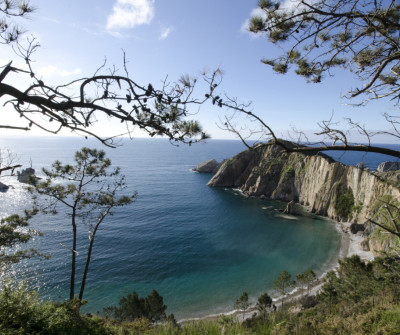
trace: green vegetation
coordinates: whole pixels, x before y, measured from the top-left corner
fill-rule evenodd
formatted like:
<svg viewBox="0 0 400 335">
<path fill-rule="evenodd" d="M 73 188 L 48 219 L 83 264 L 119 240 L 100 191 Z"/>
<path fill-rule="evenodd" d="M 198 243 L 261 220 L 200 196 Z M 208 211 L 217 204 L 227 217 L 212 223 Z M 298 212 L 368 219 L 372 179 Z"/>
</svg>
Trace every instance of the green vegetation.
<svg viewBox="0 0 400 335">
<path fill-rule="evenodd" d="M 373 207 L 374 215 L 368 221 L 379 227 L 368 237 L 370 242 L 378 242 L 383 252 L 390 254 L 399 254 L 400 248 L 400 226 L 399 222 L 400 214 L 400 205 L 398 201 L 391 196 L 387 195 L 377 200 Z"/>
<path fill-rule="evenodd" d="M 28 229 L 28 222 L 30 218 L 37 213 L 36 209 L 31 211 L 25 210 L 24 217 L 16 214 L 0 219 L 0 270 L 4 270 L 8 266 L 13 263 L 17 263 L 23 259 L 30 258 L 37 256 L 43 256 L 35 249 L 12 251 L 14 250 L 9 249 L 18 244 L 26 244 L 30 239 L 36 235 L 41 235 L 41 233 L 32 229 Z"/>
<path fill-rule="evenodd" d="M 295 175 L 295 170 L 291 164 L 287 164 L 282 171 L 281 174 L 279 182 L 280 184 L 286 177 L 286 176 L 290 177 L 294 177 Z"/>
<path fill-rule="evenodd" d="M 387 231 L 391 232 L 391 230 L 397 235 L 400 231 L 399 223 L 398 222 L 400 215 L 400 205 L 399 201 L 390 196 L 389 194 L 378 199 L 373 206 L 373 210 L 374 214 L 371 220 L 379 221 L 380 227 L 387 230 Z"/>
<path fill-rule="evenodd" d="M 266 293 L 258 298 L 257 308 L 263 309 L 260 314 L 240 323 L 235 316 L 222 316 L 216 319 L 208 319 L 189 322 L 179 325 L 167 318 L 161 323 L 154 323 L 142 316 L 131 321 L 122 321 L 106 317 L 79 314 L 77 300 L 60 303 L 45 301 L 39 301 L 36 293 L 28 291 L 24 285 L 16 287 L 7 282 L 0 293 L 0 333 L 9 335 L 20 334 L 62 334 L 146 335 L 237 334 L 245 335 L 272 334 L 278 335 L 291 334 L 396 334 L 400 326 L 400 257 L 377 258 L 366 265 L 357 255 L 340 262 L 337 273 L 332 271 L 327 274 L 324 285 L 316 297 L 306 296 L 297 301 L 286 302 L 284 306 L 276 311 L 270 309 L 272 301 Z M 279 277 L 289 278 L 285 283 L 290 281 L 290 276 L 280 273 Z"/>
<path fill-rule="evenodd" d="M 302 286 L 307 286 L 307 294 L 311 293 L 310 292 L 310 289 L 312 285 L 316 279 L 316 275 L 314 271 L 311 269 L 309 269 L 304 272 L 296 276 L 296 281 Z"/>
<path fill-rule="evenodd" d="M 72 230 L 71 262 L 70 285 L 70 294 L 69 299 L 73 300 L 75 296 L 76 258 L 78 248 L 77 239 L 79 231 L 78 224 L 86 225 L 85 233 L 89 232 L 89 243 L 86 247 L 87 251 L 83 275 L 80 285 L 79 300 L 83 299 L 84 290 L 96 234 L 100 225 L 108 216 L 112 214 L 114 209 L 131 203 L 137 194 L 118 197 L 117 194 L 126 188 L 124 175 L 120 175 L 120 168 L 112 168 L 110 160 L 105 156 L 105 152 L 101 150 L 83 148 L 75 153 L 75 165 L 63 164 L 59 161 L 55 161 L 50 169 L 43 168 L 43 172 L 46 177 L 45 181 L 38 183 L 28 189 L 34 196 L 35 204 L 43 213 L 56 215 L 59 207 L 67 208 Z"/>
<path fill-rule="evenodd" d="M 400 210 L 400 203 L 389 194 L 378 199 L 375 203 L 372 209 L 374 214 L 369 220 L 372 223 L 378 226 L 371 235 L 368 236 L 369 241 L 374 245 L 378 247 L 379 251 L 390 254 L 397 254 L 400 250 L 400 228 L 399 224 Z"/>
<path fill-rule="evenodd" d="M 256 307 L 262 317 L 265 318 L 267 314 L 270 310 L 272 305 L 273 300 L 272 299 L 268 294 L 269 293 L 264 293 L 259 297 L 257 302 Z"/>
<path fill-rule="evenodd" d="M 379 251 L 381 252 L 390 254 L 395 253 L 400 251 L 400 239 L 399 237 L 394 235 L 379 227 L 379 228 L 375 229 L 373 233 L 372 234 L 368 236 L 369 241 L 371 241 L 373 246 L 374 245 L 378 245 L 377 244 L 381 246 L 382 250 L 371 250 L 374 251 Z"/>
<path fill-rule="evenodd" d="M 246 310 L 250 307 L 249 298 L 247 292 L 243 292 L 243 293 L 239 299 L 235 302 L 234 307 L 234 308 L 242 311 L 243 317 L 244 318 Z"/>
<path fill-rule="evenodd" d="M 336 214 L 343 219 L 345 219 L 349 218 L 354 208 L 354 196 L 352 190 L 348 187 L 346 191 L 345 192 L 341 192 L 341 188 L 340 185 L 337 189 L 337 193 L 335 202 L 334 203 L 334 207 L 336 211 Z"/>
<path fill-rule="evenodd" d="M 69 335 L 102 334 L 107 335 L 112 333 L 105 328 L 104 321 L 100 318 L 91 318 L 81 315 L 78 306 L 81 304 L 76 300 L 60 303 L 55 303 L 51 301 L 40 301 L 36 292 L 29 291 L 25 285 L 21 284 L 15 288 L 10 282 L 6 282 L 2 286 L 0 293 L 0 333 L 10 335 L 28 335 L 32 334 L 61 335 Z"/>
<path fill-rule="evenodd" d="M 52 180 L 77 171 L 76 167 L 57 162 L 48 173 L 48 180 L 36 186 L 36 192 L 45 194 L 54 200 L 52 212 L 56 212 L 56 205 L 59 200 L 73 210 L 72 217 L 79 218 L 76 208 L 100 209 L 100 214 L 87 224 L 91 227 L 90 242 L 78 300 L 74 294 L 76 239 L 76 221 L 72 219 L 73 237 L 70 301 L 64 302 L 40 301 L 37 293 L 28 290 L 23 284 L 15 285 L 10 281 L 2 282 L 0 293 L 0 334 L 37 334 L 243 334 L 396 334 L 400 328 L 400 258 L 393 256 L 376 259 L 366 265 L 356 256 L 343 260 L 337 273 L 329 272 L 320 293 L 314 298 L 306 297 L 294 302 L 287 302 L 277 311 L 270 311 L 272 300 L 266 293 L 259 297 L 257 307 L 261 313 L 241 324 L 233 317 L 222 316 L 219 320 L 203 320 L 178 326 L 172 317 L 166 318 L 164 300 L 155 290 L 143 299 L 134 292 L 120 300 L 119 307 L 109 308 L 111 318 L 79 314 L 94 240 L 97 228 L 113 207 L 129 203 L 133 198 L 114 198 L 115 193 L 108 194 L 98 190 L 82 191 L 83 179 L 76 179 L 81 185 L 52 185 Z M 348 93 L 350 97 L 366 96 L 363 102 L 383 97 L 398 98 L 399 56 L 398 38 L 400 5 L 394 1 L 384 9 L 383 2 L 361 1 L 319 1 L 317 10 L 310 4 L 300 12 L 280 9 L 279 3 L 261 0 L 258 5 L 267 15 L 252 19 L 250 28 L 252 32 L 265 33 L 273 43 L 285 42 L 290 49 L 278 58 L 262 61 L 280 73 L 285 73 L 292 67 L 296 67 L 296 73 L 318 83 L 336 66 L 355 71 L 363 85 Z M 22 55 L 28 68 L 15 68 L 11 63 L 1 69 L 1 81 L 11 73 L 27 76 L 27 86 L 22 92 L 12 86 L 1 85 L 0 95 L 9 96 L 16 113 L 26 122 L 14 126 L 2 125 L 3 128 L 30 130 L 34 124 L 52 133 L 66 128 L 81 134 L 94 136 L 107 145 L 114 146 L 113 137 L 100 138 L 90 130 L 100 114 L 110 115 L 130 126 L 139 127 L 151 136 L 164 134 L 171 140 L 192 143 L 192 137 L 198 135 L 198 141 L 207 137 L 196 122 L 183 120 L 190 104 L 202 104 L 207 101 L 255 116 L 215 96 L 214 91 L 218 85 L 219 69 L 211 79 L 205 78 L 210 90 L 201 101 L 190 99 L 194 85 L 188 77 L 182 81 L 184 90 L 178 84 L 155 91 L 152 85 L 140 86 L 127 77 L 120 77 L 112 73 L 101 76 L 74 80 L 70 84 L 53 86 L 45 83 L 31 70 L 31 55 L 38 46 L 33 39 Z M 29 250 L 7 254 L 5 248 L 26 242 L 37 233 L 27 229 L 29 214 L 24 217 L 14 215 L 0 221 L 0 263 L 7 264 L 37 255 L 37 251 Z M 0 36 L 1 44 L 14 44 L 23 32 L 11 21 L 9 17 L 24 17 L 33 10 L 28 2 L 0 1 L 0 12 L 5 15 Z M 400 236 L 398 221 L 400 205 L 388 198 L 377 205 L 372 222 L 396 237 Z M 351 188 L 336 193 L 335 210 L 340 217 L 348 218 L 354 209 L 354 198 Z M 349 144 L 343 131 L 331 128 L 332 124 L 323 122 L 320 133 L 334 142 L 344 142 L 346 150 L 356 149 Z M 94 160 L 84 164 L 85 175 L 94 178 L 116 176 L 117 172 L 104 175 L 98 162 L 102 163 L 101 152 L 96 152 Z M 284 296 L 294 284 L 288 271 L 283 271 L 274 282 L 275 290 Z M 99 89 L 90 99 L 81 85 L 81 92 L 71 94 L 71 86 L 81 82 L 97 84 Z M 307 283 L 308 289 L 315 276 L 311 269 L 295 277 L 302 284 Z M 364 151 L 388 153 L 398 158 L 400 152 L 363 145 Z M 245 312 L 249 306 L 247 293 L 243 293 L 235 305 Z M 308 151 L 305 147 L 292 148 L 282 140 L 281 145 L 290 151 Z M 294 173 L 296 165 L 293 161 L 281 174 Z M 341 150 L 340 146 L 308 148 L 313 151 L 324 149 Z M 127 113 L 120 104 L 121 100 L 133 105 Z M 396 118 L 385 114 L 387 122 L 397 125 Z M 123 180 L 118 180 L 113 191 L 123 187 Z M 13 165 L 0 168 L 0 172 L 13 169 Z M 352 127 L 364 128 L 350 120 Z M 39 109 L 41 116 L 31 121 Z M 90 153 L 82 151 L 79 159 Z M 322 46 L 322 53 L 315 52 Z"/>
<path fill-rule="evenodd" d="M 122 297 L 119 302 L 119 307 L 109 307 L 105 309 L 106 314 L 112 316 L 116 319 L 120 321 L 133 321 L 137 319 L 146 319 L 152 322 L 156 322 L 162 320 L 166 318 L 165 310 L 168 307 L 164 305 L 163 298 L 156 290 L 153 290 L 147 297 L 143 298 L 139 297 L 135 290 L 126 297 Z M 169 318 L 173 320 L 173 316 Z"/>
<path fill-rule="evenodd" d="M 397 170 L 398 171 L 379 172 L 375 172 L 375 174 L 380 180 L 389 184 L 397 188 L 400 188 L 400 182 L 399 171 Z"/>
<path fill-rule="evenodd" d="M 274 288 L 274 290 L 278 292 L 279 294 L 283 296 L 287 294 L 290 289 L 295 286 L 295 281 L 291 280 L 291 275 L 285 270 L 283 270 L 279 275 L 275 281 L 273 282 Z M 282 296 L 282 308 L 283 306 L 284 300 Z"/>
</svg>

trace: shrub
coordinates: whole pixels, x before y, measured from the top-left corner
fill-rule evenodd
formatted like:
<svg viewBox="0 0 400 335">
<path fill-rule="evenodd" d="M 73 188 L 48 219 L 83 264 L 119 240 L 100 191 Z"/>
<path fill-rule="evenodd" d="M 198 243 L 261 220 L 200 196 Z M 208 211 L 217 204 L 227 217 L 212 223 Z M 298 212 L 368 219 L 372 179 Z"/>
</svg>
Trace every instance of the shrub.
<svg viewBox="0 0 400 335">
<path fill-rule="evenodd" d="M 37 292 L 28 290 L 25 284 L 21 283 L 16 286 L 9 281 L 2 286 L 0 293 L 0 333 L 10 335 L 40 334 L 53 335 L 70 335 L 79 334 L 79 335 L 92 334 L 105 335 L 112 334 L 103 327 L 101 318 L 97 320 L 85 317 L 79 314 L 79 310 L 76 305 L 75 301 L 62 303 L 56 303 L 49 301 L 40 302 Z"/>
<path fill-rule="evenodd" d="M 167 317 L 165 313 L 167 307 L 168 306 L 164 305 L 163 298 L 156 290 L 153 290 L 148 296 L 144 298 L 139 296 L 136 291 L 134 291 L 126 296 L 122 297 L 119 302 L 119 307 L 112 306 L 103 310 L 106 315 L 112 316 L 118 320 L 123 321 L 133 321 L 136 319 L 145 318 L 153 322 L 159 321 Z"/>
<path fill-rule="evenodd" d="M 353 210 L 354 206 L 354 196 L 352 191 L 351 188 L 347 188 L 346 192 L 344 193 L 340 192 L 339 188 L 338 191 L 334 205 L 335 211 L 338 216 L 346 219 L 350 216 Z"/>
</svg>

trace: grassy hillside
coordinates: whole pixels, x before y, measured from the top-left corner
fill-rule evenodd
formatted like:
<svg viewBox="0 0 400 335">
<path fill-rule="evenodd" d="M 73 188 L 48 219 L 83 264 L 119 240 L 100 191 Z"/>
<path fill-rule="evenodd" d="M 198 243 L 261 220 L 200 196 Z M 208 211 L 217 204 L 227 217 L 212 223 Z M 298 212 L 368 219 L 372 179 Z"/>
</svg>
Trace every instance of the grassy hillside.
<svg viewBox="0 0 400 335">
<path fill-rule="evenodd" d="M 109 335 L 126 334 L 163 334 L 167 335 L 227 334 L 348 334 L 398 334 L 400 327 L 400 258 L 395 256 L 378 258 L 367 264 L 363 263 L 357 255 L 342 261 L 338 273 L 328 272 L 324 285 L 317 296 L 305 296 L 297 301 L 288 302 L 281 308 L 276 311 L 271 310 L 262 316 L 254 316 L 242 323 L 238 322 L 236 316 L 225 316 L 215 319 L 208 319 L 177 325 L 171 317 L 166 321 L 155 325 L 144 317 L 127 322 L 107 317 L 80 314 L 75 302 L 57 303 L 49 301 L 44 302 L 39 300 L 36 292 L 29 292 L 25 286 L 14 287 L 10 282 L 5 284 L 0 295 L 0 334 L 105 334 Z"/>
</svg>

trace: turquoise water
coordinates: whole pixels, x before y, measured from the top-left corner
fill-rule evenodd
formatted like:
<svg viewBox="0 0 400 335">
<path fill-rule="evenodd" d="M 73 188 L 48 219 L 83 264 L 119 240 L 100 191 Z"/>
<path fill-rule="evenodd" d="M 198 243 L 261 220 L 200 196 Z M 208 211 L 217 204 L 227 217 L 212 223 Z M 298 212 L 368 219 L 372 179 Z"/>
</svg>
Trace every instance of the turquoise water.
<svg viewBox="0 0 400 335">
<path fill-rule="evenodd" d="M 96 239 L 84 298 L 89 299 L 84 311 L 96 312 L 107 306 L 116 304 L 121 297 L 135 290 L 141 295 L 146 295 L 154 288 L 164 297 L 168 313 L 174 313 L 178 319 L 201 316 L 233 310 L 234 301 L 246 290 L 253 301 L 264 291 L 271 291 L 273 281 L 284 268 L 294 276 L 310 267 L 319 273 L 323 273 L 337 255 L 341 238 L 330 220 L 316 220 L 301 218 L 290 220 L 281 217 L 275 209 L 282 208 L 285 204 L 251 198 L 247 199 L 233 190 L 210 188 L 206 185 L 211 176 L 193 173 L 190 168 L 210 158 L 222 159 L 228 158 L 244 149 L 240 142 L 212 140 L 205 144 L 175 147 L 164 140 L 139 140 L 125 141 L 123 146 L 116 149 L 105 149 L 114 164 L 120 166 L 129 186 L 127 193 L 138 191 L 138 199 L 131 205 L 120 209 L 102 225 Z M 57 216 L 41 216 L 34 219 L 33 226 L 45 235 L 34 240 L 33 247 L 53 255 L 49 261 L 26 261 L 14 269 L 16 275 L 27 279 L 32 285 L 40 290 L 42 296 L 61 300 L 68 297 L 70 227 L 64 212 Z M 52 137 L 23 139 L 19 138 L 0 139 L 0 147 L 10 149 L 19 154 L 21 163 L 32 166 L 38 171 L 58 159 L 64 162 L 72 161 L 73 154 L 83 146 L 101 147 L 96 141 L 73 138 Z M 6 183 L 12 183 L 15 188 L 6 193 L 0 193 L 1 216 L 20 211 L 31 203 L 23 185 L 13 180 L 1 180 Z M 86 243 L 88 237 L 84 227 L 80 226 L 80 243 Z M 84 259 L 85 249 L 81 247 L 77 261 Z"/>
</svg>

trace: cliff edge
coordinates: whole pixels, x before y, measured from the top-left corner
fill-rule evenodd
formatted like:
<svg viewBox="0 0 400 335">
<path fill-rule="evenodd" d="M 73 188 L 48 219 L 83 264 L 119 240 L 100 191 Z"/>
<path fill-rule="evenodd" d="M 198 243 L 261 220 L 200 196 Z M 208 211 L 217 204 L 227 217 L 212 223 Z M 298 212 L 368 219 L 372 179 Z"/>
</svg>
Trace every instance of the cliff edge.
<svg viewBox="0 0 400 335">
<path fill-rule="evenodd" d="M 263 196 L 272 199 L 297 202 L 308 207 L 310 212 L 328 217 L 338 221 L 346 221 L 356 223 L 365 223 L 373 214 L 377 204 L 384 196 L 400 200 L 400 193 L 399 188 L 385 181 L 383 177 L 370 173 L 368 170 L 353 166 L 348 166 L 334 160 L 326 155 L 318 153 L 288 153 L 277 145 L 268 144 L 259 146 L 251 150 L 244 151 L 224 162 L 207 185 L 214 187 L 221 187 L 238 188 L 245 194 L 249 196 Z"/>
</svg>

